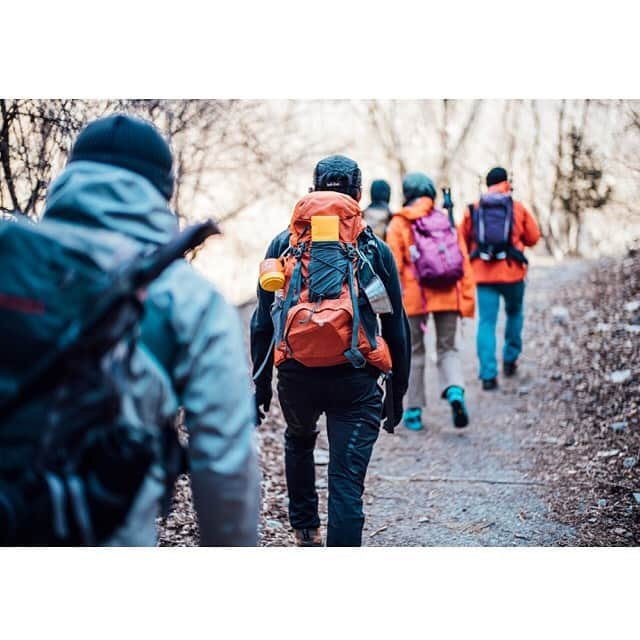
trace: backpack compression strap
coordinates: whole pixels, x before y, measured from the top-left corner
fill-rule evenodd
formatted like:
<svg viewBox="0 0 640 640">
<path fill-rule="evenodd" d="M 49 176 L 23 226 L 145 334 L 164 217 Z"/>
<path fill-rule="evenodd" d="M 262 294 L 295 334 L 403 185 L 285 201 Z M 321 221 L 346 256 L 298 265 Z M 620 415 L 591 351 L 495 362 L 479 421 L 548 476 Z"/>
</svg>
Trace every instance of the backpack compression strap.
<svg viewBox="0 0 640 640">
<path fill-rule="evenodd" d="M 292 305 L 296 303 L 299 297 L 302 283 L 302 255 L 306 248 L 304 241 L 293 250 L 292 255 L 296 259 L 296 263 L 293 269 L 291 278 L 281 313 L 283 320 L 280 324 L 278 336 L 276 338 L 275 344 L 279 344 L 283 339 L 284 335 L 285 323 L 288 313 Z"/>
<path fill-rule="evenodd" d="M 365 356 L 357 349 L 359 332 L 360 321 L 358 300 L 355 290 L 354 261 L 357 254 L 353 246 L 347 245 L 346 249 L 348 260 L 348 282 L 353 310 L 353 323 L 351 343 L 351 347 L 343 353 L 344 355 L 351 364 L 357 369 L 364 368 L 367 363 Z"/>
</svg>

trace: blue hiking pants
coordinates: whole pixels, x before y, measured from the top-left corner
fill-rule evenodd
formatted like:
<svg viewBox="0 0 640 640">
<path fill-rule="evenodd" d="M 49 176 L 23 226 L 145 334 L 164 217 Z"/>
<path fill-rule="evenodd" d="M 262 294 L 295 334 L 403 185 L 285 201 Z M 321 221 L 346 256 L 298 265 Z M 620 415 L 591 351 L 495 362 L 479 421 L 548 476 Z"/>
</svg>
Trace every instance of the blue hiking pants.
<svg viewBox="0 0 640 640">
<path fill-rule="evenodd" d="M 479 320 L 477 338 L 477 352 L 479 360 L 479 377 L 484 380 L 497 377 L 498 371 L 496 355 L 496 328 L 499 309 L 500 297 L 504 297 L 506 314 L 505 337 L 503 351 L 503 362 L 515 362 L 522 351 L 522 332 L 524 319 L 523 304 L 525 285 L 524 281 L 513 283 L 485 284 L 477 284 L 477 295 L 479 311 Z"/>
</svg>

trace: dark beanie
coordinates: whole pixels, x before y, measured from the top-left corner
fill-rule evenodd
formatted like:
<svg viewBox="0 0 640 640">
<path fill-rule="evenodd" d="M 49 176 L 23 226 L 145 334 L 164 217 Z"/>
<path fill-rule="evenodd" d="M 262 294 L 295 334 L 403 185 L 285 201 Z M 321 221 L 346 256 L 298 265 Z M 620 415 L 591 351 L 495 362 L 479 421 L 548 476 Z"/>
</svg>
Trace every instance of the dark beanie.
<svg viewBox="0 0 640 640">
<path fill-rule="evenodd" d="M 435 200 L 436 194 L 436 190 L 433 181 L 424 173 L 417 172 L 407 174 L 403 180 L 403 194 L 406 206 L 411 201 L 421 197 L 429 197 Z"/>
<path fill-rule="evenodd" d="M 333 155 L 320 160 L 315 167 L 313 179 L 314 183 L 314 189 L 318 191 L 335 191 L 347 194 L 354 198 L 357 196 L 357 192 L 361 190 L 361 172 L 356 162 L 350 158 L 340 155 Z"/>
<path fill-rule="evenodd" d="M 486 177 L 486 183 L 487 187 L 507 181 L 508 179 L 507 171 L 501 167 L 495 167 L 490 170 Z"/>
<path fill-rule="evenodd" d="M 390 200 L 390 185 L 384 180 L 378 179 L 380 180 L 374 180 L 371 186 L 371 201 L 374 203 L 382 202 L 388 204 Z"/>
<path fill-rule="evenodd" d="M 72 148 L 68 162 L 81 161 L 92 161 L 120 166 L 144 176 L 160 191 L 167 200 L 171 198 L 174 188 L 173 158 L 169 145 L 157 128 L 151 122 L 124 114 L 117 114 L 98 119 L 88 124 L 79 134 Z"/>
</svg>

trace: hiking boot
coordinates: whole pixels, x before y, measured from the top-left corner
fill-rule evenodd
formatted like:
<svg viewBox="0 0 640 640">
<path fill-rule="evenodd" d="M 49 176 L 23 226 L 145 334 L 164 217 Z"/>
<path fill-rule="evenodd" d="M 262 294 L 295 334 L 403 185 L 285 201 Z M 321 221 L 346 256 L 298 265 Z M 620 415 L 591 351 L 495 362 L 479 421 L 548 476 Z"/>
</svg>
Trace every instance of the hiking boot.
<svg viewBox="0 0 640 640">
<path fill-rule="evenodd" d="M 403 422 L 405 427 L 409 429 L 414 431 L 421 430 L 423 427 L 421 420 L 421 408 L 409 408 L 404 411 L 403 418 Z"/>
<path fill-rule="evenodd" d="M 517 372 L 518 365 L 516 360 L 512 362 L 503 362 L 503 372 L 506 377 L 513 377 Z"/>
<path fill-rule="evenodd" d="M 497 378 L 493 378 L 491 379 L 483 379 L 482 382 L 482 389 L 485 391 L 489 391 L 497 389 L 498 385 Z"/>
<path fill-rule="evenodd" d="M 465 428 L 469 423 L 469 418 L 464 399 L 464 389 L 458 386 L 451 386 L 446 391 L 446 398 L 452 409 L 452 417 L 455 428 Z"/>
<path fill-rule="evenodd" d="M 296 546 L 303 547 L 322 547 L 323 545 L 320 529 L 318 528 L 305 528 L 303 529 L 294 529 L 294 537 Z"/>
</svg>

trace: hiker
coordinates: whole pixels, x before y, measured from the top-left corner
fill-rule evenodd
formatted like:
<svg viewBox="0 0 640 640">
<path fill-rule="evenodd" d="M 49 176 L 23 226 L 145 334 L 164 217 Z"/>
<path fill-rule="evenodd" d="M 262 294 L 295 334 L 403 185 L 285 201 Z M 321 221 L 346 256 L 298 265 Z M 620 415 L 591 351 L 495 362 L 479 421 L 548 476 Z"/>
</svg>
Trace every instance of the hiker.
<svg viewBox="0 0 640 640">
<path fill-rule="evenodd" d="M 371 227 L 373 231 L 380 239 L 385 240 L 387 228 L 392 216 L 389 204 L 390 200 L 390 185 L 384 180 L 373 180 L 370 191 L 371 203 L 363 212 L 363 217 L 366 223 Z"/>
<path fill-rule="evenodd" d="M 503 353 L 503 374 L 507 377 L 515 376 L 518 365 L 517 361 L 522 349 L 522 332 L 524 319 L 523 306 L 527 268 L 527 260 L 524 254 L 525 247 L 533 247 L 540 239 L 540 231 L 534 218 L 521 202 L 513 200 L 511 187 L 506 170 L 500 166 L 490 169 L 486 177 L 487 192 L 466 210 L 460 229 L 468 248 L 477 286 L 479 317 L 477 340 L 477 352 L 479 360 L 479 377 L 484 390 L 489 391 L 497 388 L 498 366 L 496 356 L 496 327 L 500 301 L 500 297 L 504 298 L 506 318 Z"/>
<path fill-rule="evenodd" d="M 402 422 L 410 431 L 423 429 L 422 410 L 426 406 L 425 389 L 425 337 L 429 315 L 433 316 L 436 334 L 437 369 L 441 396 L 450 404 L 454 426 L 460 428 L 468 426 L 469 416 L 464 397 L 464 379 L 460 355 L 456 342 L 458 319 L 462 317 L 473 318 L 475 310 L 474 284 L 466 247 L 451 218 L 435 206 L 436 190 L 433 181 L 423 173 L 409 173 L 403 180 L 404 205 L 392 218 L 387 234 L 387 241 L 394 257 L 400 277 L 404 306 L 408 316 L 411 332 L 412 354 L 407 405 Z"/>
<path fill-rule="evenodd" d="M 183 259 L 170 266 L 147 290 L 141 333 L 142 348 L 160 367 L 177 405 L 182 406 L 188 438 L 188 461 L 194 504 L 199 524 L 201 546 L 256 546 L 259 503 L 259 474 L 254 439 L 254 408 L 249 384 L 241 325 L 236 312 L 217 290 Z M 110 231 L 149 249 L 167 242 L 178 232 L 178 218 L 169 205 L 175 182 L 172 153 L 168 143 L 150 122 L 123 114 L 117 114 L 93 121 L 79 134 L 71 150 L 66 168 L 49 189 L 43 218 L 91 230 L 99 237 L 100 230 Z M 156 545 L 156 519 L 163 492 L 162 469 L 157 469 L 146 480 L 122 528 L 106 543 L 112 545 L 141 546 Z M 155 392 L 142 376 L 131 389 L 131 403 L 144 412 Z"/>
<path fill-rule="evenodd" d="M 315 166 L 312 190 L 296 204 L 288 229 L 277 235 L 268 247 L 264 264 L 275 271 L 261 275 L 257 306 L 251 321 L 251 342 L 258 422 L 264 419 L 272 398 L 272 365 L 278 367 L 277 393 L 285 422 L 285 467 L 289 501 L 289 518 L 297 546 L 322 546 L 313 451 L 318 434 L 317 422 L 323 411 L 326 415 L 329 445 L 327 546 L 360 546 L 364 521 L 362 498 L 366 471 L 382 419 L 383 393 L 378 380 L 392 369 L 391 379 L 386 381 L 386 430 L 391 431 L 402 417 L 402 400 L 407 387 L 410 357 L 408 323 L 402 307 L 400 287 L 393 259 L 387 246 L 364 224 L 358 203 L 361 196 L 361 173 L 356 161 L 337 155 L 323 159 Z M 275 280 L 272 287 L 266 276 Z"/>
</svg>

